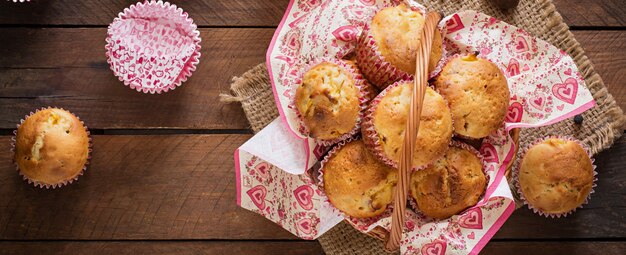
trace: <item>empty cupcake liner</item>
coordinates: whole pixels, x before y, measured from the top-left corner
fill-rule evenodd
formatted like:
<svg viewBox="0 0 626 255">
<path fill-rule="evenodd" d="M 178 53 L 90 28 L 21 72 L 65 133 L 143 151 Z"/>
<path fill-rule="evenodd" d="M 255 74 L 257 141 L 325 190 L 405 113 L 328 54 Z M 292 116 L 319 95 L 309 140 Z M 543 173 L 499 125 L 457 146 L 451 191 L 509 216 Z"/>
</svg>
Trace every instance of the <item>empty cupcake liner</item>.
<svg viewBox="0 0 626 255">
<path fill-rule="evenodd" d="M 328 197 L 325 192 L 324 185 L 324 168 L 325 164 L 329 161 L 331 157 L 347 144 L 351 142 L 356 141 L 360 139 L 360 137 L 356 136 L 355 137 L 351 137 L 345 140 L 341 141 L 332 148 L 320 162 L 319 174 L 317 175 L 318 180 L 317 184 L 320 188 L 324 202 L 329 203 L 338 212 L 352 225 L 356 228 L 361 231 L 366 232 L 367 230 L 362 228 L 362 226 L 368 226 L 378 221 L 383 218 L 388 217 L 391 215 L 393 208 L 393 201 L 389 204 L 384 212 L 377 216 L 368 218 L 357 218 L 349 215 L 334 206 L 330 201 Z"/>
<path fill-rule="evenodd" d="M 482 166 L 482 170 L 486 178 L 486 184 L 481 196 L 478 198 L 477 204 L 484 199 L 485 194 L 487 189 L 489 185 L 490 177 L 487 172 L 488 166 L 487 168 L 487 163 L 481 153 L 477 149 L 470 145 L 460 141 L 452 140 L 449 147 L 456 147 L 464 149 L 469 151 L 478 157 L 480 161 Z M 409 187 L 408 203 L 410 208 L 416 213 L 425 218 L 429 218 L 420 211 L 416 201 L 412 196 Z M 467 210 L 476 206 L 476 204 L 469 207 L 455 215 L 461 215 Z M 409 183 L 410 186 L 410 180 Z"/>
<path fill-rule="evenodd" d="M 112 71 L 126 86 L 144 93 L 158 94 L 172 90 L 179 86 L 190 77 L 195 70 L 200 58 L 201 41 L 199 32 L 196 26 L 186 12 L 174 5 L 167 2 L 153 0 L 135 4 L 126 9 L 108 26 L 105 50 L 108 62 Z"/>
<path fill-rule="evenodd" d="M 516 189 L 516 192 L 520 199 L 523 204 L 526 205 L 535 213 L 548 218 L 556 218 L 565 217 L 575 212 L 577 208 L 581 208 L 588 203 L 592 194 L 596 191 L 594 189 L 597 185 L 597 178 L 596 165 L 594 164 L 595 160 L 588 147 L 584 144 L 578 140 L 572 137 L 566 136 L 560 136 L 549 136 L 535 140 L 535 141 L 526 145 L 520 152 L 521 157 L 516 160 L 513 165 L 512 174 L 513 182 Z M 528 150 L 536 145 L 549 139 L 558 139 L 570 141 L 575 142 L 581 146 L 585 151 L 590 159 L 592 164 L 593 174 L 594 177 L 592 187 L 589 193 L 581 205 L 567 212 L 561 213 L 549 213 L 545 212 L 538 208 L 534 207 L 527 201 L 522 192 L 519 182 L 519 171 L 520 165 L 524 158 Z"/>
<path fill-rule="evenodd" d="M 414 80 L 403 80 L 397 81 L 391 85 L 390 85 L 377 95 L 371 102 L 365 113 L 361 131 L 364 143 L 377 158 L 389 166 L 398 169 L 398 163 L 394 160 L 388 157 L 385 153 L 377 131 L 374 125 L 374 120 L 373 115 L 378 105 L 382 100 L 382 98 L 386 95 L 388 91 L 406 82 L 412 83 Z M 419 167 L 412 167 L 413 172 L 427 167 L 435 161 Z M 454 127 L 453 116 L 451 115 L 453 132 L 450 138 L 451 140 L 454 135 Z M 445 154 L 446 150 L 444 150 L 437 158 L 441 157 Z M 448 103 L 442 95 L 447 107 Z"/>
<path fill-rule="evenodd" d="M 413 75 L 399 69 L 387 62 L 378 49 L 377 43 L 371 34 L 369 25 L 366 25 L 358 40 L 355 52 L 356 52 L 357 63 L 366 78 L 381 90 L 385 88 L 389 85 L 399 80 L 405 80 L 412 79 Z M 445 41 L 442 37 L 442 56 L 435 68 L 429 75 L 428 79 L 430 79 L 440 72 L 442 66 L 442 61 L 447 53 L 445 45 Z M 427 14 L 424 9 L 412 7 L 413 11 L 418 11 L 423 15 Z M 441 36 L 443 36 L 443 31 L 437 26 Z"/>
<path fill-rule="evenodd" d="M 82 120 L 80 121 L 83 126 L 87 134 L 88 138 L 88 154 L 87 159 L 81 171 L 74 177 L 68 180 L 55 184 L 50 184 L 42 183 L 36 180 L 31 179 L 27 176 L 20 170 L 19 166 L 13 156 L 13 162 L 19 175 L 26 181 L 36 187 L 40 188 L 53 189 L 62 187 L 70 184 L 77 180 L 87 169 L 87 167 L 90 162 L 92 150 L 92 139 L 89 131 L 87 127 Z M 32 112 L 24 116 L 24 118 L 20 120 L 20 123 L 16 125 L 16 130 L 13 131 L 13 136 L 11 139 L 11 151 L 13 155 L 16 153 L 15 146 L 16 148 L 17 131 L 22 123 L 28 118 L 38 112 L 43 110 L 50 109 L 59 109 L 64 110 L 69 112 L 73 115 L 80 120 L 79 117 L 68 110 L 62 108 L 54 107 L 43 107 Z"/>
<path fill-rule="evenodd" d="M 325 62 L 333 63 L 350 72 L 355 84 L 359 91 L 359 104 L 360 108 L 358 118 L 355 125 L 351 131 L 342 135 L 336 139 L 328 140 L 315 139 L 321 144 L 325 146 L 329 146 L 352 137 L 357 134 L 360 130 L 365 111 L 368 106 L 371 99 L 376 96 L 373 92 L 375 93 L 374 89 L 370 83 L 364 78 L 358 68 L 352 64 L 348 63 L 344 60 L 332 58 L 320 58 L 312 61 L 306 66 L 300 70 L 296 77 L 298 77 L 294 85 L 299 86 L 302 82 L 305 73 L 315 66 Z M 291 92 L 290 106 L 294 109 L 300 123 L 300 132 L 305 135 L 309 136 L 310 132 L 305 123 L 301 114 L 295 104 L 296 87 L 294 87 Z"/>
</svg>

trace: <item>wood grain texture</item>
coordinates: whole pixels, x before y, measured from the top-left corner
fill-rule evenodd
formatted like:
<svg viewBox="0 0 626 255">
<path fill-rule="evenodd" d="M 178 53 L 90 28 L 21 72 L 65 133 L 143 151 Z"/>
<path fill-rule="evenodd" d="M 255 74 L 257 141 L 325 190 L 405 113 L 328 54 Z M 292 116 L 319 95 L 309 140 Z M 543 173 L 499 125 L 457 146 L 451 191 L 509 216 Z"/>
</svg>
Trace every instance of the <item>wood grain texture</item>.
<svg viewBox="0 0 626 255">
<path fill-rule="evenodd" d="M 265 52 L 273 34 L 273 29 L 230 29 L 208 28 L 200 29 L 203 37 L 202 59 L 193 76 L 178 89 L 161 95 L 146 95 L 127 88 L 114 76 L 107 63 L 104 53 L 104 38 L 107 31 L 103 28 L 68 29 L 64 28 L 38 29 L 31 28 L 0 28 L 0 33 L 7 36 L 0 37 L 0 78 L 0 109 L 8 109 L 0 112 L 0 128 L 14 128 L 17 121 L 32 110 L 49 105 L 64 107 L 76 113 L 92 128 L 101 129 L 114 128 L 237 129 L 247 128 L 248 124 L 239 106 L 235 104 L 218 104 L 219 93 L 228 91 L 231 78 L 244 72 L 265 59 Z M 626 110 L 626 87 L 622 85 L 626 79 L 626 51 L 620 50 L 626 46 L 626 31 L 573 31 L 620 106 Z"/>
<path fill-rule="evenodd" d="M 0 254 L 25 255 L 31 254 L 66 255 L 99 255 L 110 254 L 123 255 L 146 254 L 162 255 L 163 254 L 192 254 L 196 255 L 209 254 L 237 254 L 258 255 L 269 254 L 302 255 L 323 254 L 322 249 L 318 242 L 314 241 L 224 241 L 137 241 L 120 242 L 110 241 L 69 242 L 67 241 L 51 242 L 43 242 L 39 241 L 31 242 L 20 242 L 11 241 L 7 242 L 0 242 Z"/>
<path fill-rule="evenodd" d="M 235 177 L 232 154 L 251 135 L 171 135 L 149 136 L 94 136 L 94 152 L 89 169 L 75 184 L 56 190 L 42 190 L 27 184 L 19 178 L 12 165 L 10 153 L 0 154 L 0 197 L 5 198 L 0 200 L 0 240 L 73 240 L 218 239 L 222 240 L 243 239 L 296 239 L 296 237 L 260 216 L 236 206 Z M 496 235 L 495 239 L 616 238 L 626 236 L 626 174 L 623 170 L 623 163 L 626 158 L 626 139 L 622 139 L 610 150 L 597 157 L 599 183 L 589 205 L 570 216 L 560 219 L 549 219 L 536 215 L 524 208 L 517 210 Z M 0 151 L 9 151 L 9 137 L 3 136 L 0 140 Z"/>
<path fill-rule="evenodd" d="M 626 26 L 626 3 L 622 0 L 553 0 L 554 4 L 563 17 L 566 24 L 573 26 L 591 27 L 595 26 L 610 27 L 622 27 Z"/>
<path fill-rule="evenodd" d="M 586 30 L 584 31 L 572 31 L 584 50 L 586 54 L 593 64 L 595 69 L 602 78 L 609 91 L 613 96 L 620 107 L 626 111 L 626 50 L 626 31 L 596 31 Z M 626 7 L 626 1 L 622 4 Z"/>
<path fill-rule="evenodd" d="M 265 52 L 274 33 L 274 29 L 228 29 L 208 28 L 200 29 L 202 36 L 202 58 L 193 76 L 180 87 L 170 92 L 159 95 L 142 94 L 128 88 L 114 76 L 107 63 L 104 50 L 106 29 L 102 28 L 75 29 L 61 28 L 41 29 L 19 28 L 0 28 L 0 74 L 0 117 L 0 128 L 14 128 L 19 119 L 33 110 L 45 106 L 64 107 L 80 116 L 90 128 L 102 129 L 111 128 L 177 128 L 200 129 L 244 129 L 249 126 L 239 104 L 219 104 L 219 94 L 229 91 L 231 78 L 242 73 L 265 60 Z"/>
<path fill-rule="evenodd" d="M 18 176 L 12 164 L 10 153 L 1 153 L 0 158 L 0 203 L 0 239 L 8 240 L 31 239 L 251 239 L 296 239 L 296 237 L 261 216 L 238 207 L 235 200 L 236 192 L 233 151 L 250 137 L 250 135 L 163 135 L 159 136 L 93 136 L 93 152 L 90 167 L 73 185 L 53 190 L 43 190 L 29 185 Z M 0 151 L 8 151 L 10 142 L 8 137 L 0 137 Z"/>
<path fill-rule="evenodd" d="M 50 0 L 27 4 L 13 4 L 6 1 L 0 2 L 0 24 L 9 25 L 77 25 L 106 26 L 125 8 L 137 2 L 136 0 L 112 0 L 90 1 L 54 0 Z M 277 26 L 280 21 L 289 2 L 288 0 L 270 0 L 264 1 L 242 0 L 201 0 L 193 1 L 169 0 L 189 13 L 190 17 L 200 26 Z M 577 27 L 600 26 L 606 26 L 613 27 L 626 26 L 626 6 L 622 0 L 552 0 L 568 25 Z"/>
<path fill-rule="evenodd" d="M 0 2 L 0 24 L 16 25 L 89 25 L 108 26 L 118 14 L 131 5 L 142 1 L 134 0 L 111 0 L 89 1 L 61 0 L 49 0 L 23 4 L 15 4 L 5 1 Z M 288 0 L 257 1 L 253 0 L 196 0 L 192 1 L 170 0 L 169 2 L 178 6 L 188 13 L 198 26 L 275 26 L 279 23 L 288 4 Z"/>
<path fill-rule="evenodd" d="M 50 254 L 77 255 L 86 254 L 90 255 L 111 254 L 125 255 L 130 254 L 152 254 L 156 255 L 167 254 L 240 254 L 258 255 L 265 254 L 305 254 L 309 255 L 324 254 L 320 245 L 314 241 L 292 241 L 288 242 L 272 241 L 140 241 L 94 241 L 78 242 L 64 241 L 50 242 L 34 241 L 28 242 L 6 241 L 0 243 L 0 254 L 10 254 L 14 255 L 27 254 Z M 558 254 L 579 255 L 596 254 L 600 252 L 605 255 L 622 255 L 626 249 L 626 242 L 595 242 L 591 241 L 573 242 L 548 241 L 544 242 L 520 241 L 492 241 L 486 245 L 480 254 L 485 255 L 493 254 L 524 255 L 530 254 L 537 255 L 551 255 Z M 350 254 L 349 250 L 343 254 Z"/>
</svg>

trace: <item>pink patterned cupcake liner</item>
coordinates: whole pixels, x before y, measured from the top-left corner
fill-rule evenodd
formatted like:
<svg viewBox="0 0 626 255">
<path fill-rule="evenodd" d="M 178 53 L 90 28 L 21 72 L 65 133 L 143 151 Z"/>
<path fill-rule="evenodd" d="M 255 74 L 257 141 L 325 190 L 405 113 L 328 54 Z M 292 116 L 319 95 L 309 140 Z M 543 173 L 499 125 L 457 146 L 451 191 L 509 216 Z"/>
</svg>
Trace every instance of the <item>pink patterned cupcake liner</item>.
<svg viewBox="0 0 626 255">
<path fill-rule="evenodd" d="M 387 62 L 378 49 L 377 43 L 371 34 L 369 25 L 366 25 L 361 35 L 358 40 L 355 52 L 356 54 L 357 64 L 367 79 L 380 89 L 384 89 L 389 85 L 397 81 L 412 79 L 413 75 L 399 69 Z M 442 61 L 447 54 L 445 42 L 442 37 L 442 56 L 435 68 L 429 75 L 428 79 L 432 78 L 439 73 L 442 67 Z M 415 6 L 410 6 L 414 11 L 418 11 L 423 15 L 427 14 L 425 10 Z M 441 28 L 437 27 L 441 36 L 443 36 L 443 32 Z"/>
<path fill-rule="evenodd" d="M 520 155 L 523 155 L 515 161 L 513 166 L 512 173 L 513 182 L 516 189 L 516 192 L 520 199 L 523 204 L 528 206 L 533 212 L 542 216 L 552 218 L 556 218 L 565 217 L 575 212 L 577 208 L 581 208 L 588 203 L 592 194 L 596 191 L 594 189 L 597 185 L 597 178 L 596 165 L 594 164 L 595 160 L 588 147 L 578 140 L 572 137 L 566 136 L 549 136 L 544 138 L 538 139 L 533 142 L 528 144 L 521 150 Z M 519 173 L 520 165 L 524 158 L 528 150 L 536 145 L 549 139 L 557 139 L 570 141 L 575 142 L 581 146 L 585 151 L 590 159 L 592 164 L 593 174 L 594 177 L 592 187 L 589 193 L 581 205 L 567 212 L 561 213 L 549 213 L 545 212 L 538 208 L 532 206 L 526 199 L 521 191 L 519 180 Z"/>
<path fill-rule="evenodd" d="M 470 145 L 466 143 L 455 140 L 450 141 L 450 147 L 456 147 L 464 149 L 469 151 L 478 157 L 480 161 L 482 166 L 482 170 L 486 178 L 486 184 L 481 196 L 480 197 L 477 204 L 484 200 L 484 196 L 486 195 L 486 191 L 490 181 L 490 176 L 487 171 L 488 167 L 487 168 L 487 163 L 481 153 L 477 149 Z M 415 200 L 409 192 L 408 201 L 409 207 L 417 214 L 421 216 L 426 218 L 427 216 L 423 215 L 418 206 Z M 477 205 L 473 205 L 455 215 L 462 215 L 468 210 L 472 208 Z"/>
<path fill-rule="evenodd" d="M 84 128 L 87 134 L 88 138 L 88 153 L 87 160 L 79 174 L 78 173 L 75 177 L 60 183 L 54 184 L 50 184 L 42 183 L 36 180 L 33 180 L 26 176 L 19 168 L 17 163 L 13 158 L 13 162 L 19 175 L 26 181 L 36 187 L 40 188 L 53 189 L 62 187 L 70 184 L 77 180 L 87 169 L 88 164 L 90 163 L 92 148 L 92 139 L 89 131 L 87 127 L 82 120 L 80 121 Z M 20 121 L 13 133 L 13 137 L 11 139 L 11 150 L 12 154 L 16 153 L 15 146 L 16 148 L 17 131 L 22 123 L 28 118 L 38 112 L 43 110 L 56 108 L 70 112 L 73 115 L 80 120 L 78 116 L 74 114 L 69 111 L 62 108 L 52 107 L 49 106 L 38 109 L 35 112 L 31 112 L 22 119 Z"/>
<path fill-rule="evenodd" d="M 312 61 L 306 66 L 300 70 L 296 77 L 298 77 L 294 84 L 301 85 L 304 74 L 312 68 L 322 63 L 327 62 L 335 64 L 339 66 L 344 70 L 349 71 L 359 91 L 359 104 L 360 108 L 358 118 L 353 129 L 337 138 L 330 140 L 326 140 L 316 139 L 321 145 L 329 146 L 352 137 L 357 134 L 360 130 L 365 111 L 368 106 L 371 99 L 376 96 L 372 94 L 373 88 L 368 88 L 368 86 L 373 86 L 366 81 L 357 67 L 348 63 L 344 60 L 332 58 L 320 58 Z M 309 136 L 310 132 L 304 122 L 301 114 L 295 106 L 295 99 L 296 89 L 293 89 L 291 96 L 290 105 L 295 111 L 300 123 L 300 132 L 305 135 Z"/>
<path fill-rule="evenodd" d="M 167 2 L 153 0 L 135 4 L 125 9 L 109 26 L 106 39 L 107 61 L 115 75 L 128 86 L 132 89 L 146 93 L 160 93 L 175 89 L 190 77 L 199 62 L 200 54 L 200 36 L 196 26 L 186 12 L 174 5 Z"/>
<path fill-rule="evenodd" d="M 373 99 L 370 104 L 365 113 L 361 131 L 364 143 L 378 159 L 387 165 L 397 169 L 399 164 L 394 160 L 388 157 L 384 152 L 380 138 L 374 126 L 373 117 L 375 111 L 378 105 L 389 90 L 401 85 L 406 82 L 414 82 L 412 80 L 400 80 L 388 86 Z M 420 170 L 427 167 L 434 162 L 418 167 L 413 167 L 412 171 Z M 444 155 L 446 151 L 444 151 L 436 158 L 438 158 Z M 452 118 L 452 126 L 454 129 L 453 115 Z M 448 106 L 448 103 L 446 99 L 442 97 Z M 454 137 L 454 130 L 453 130 L 451 138 Z"/>
</svg>

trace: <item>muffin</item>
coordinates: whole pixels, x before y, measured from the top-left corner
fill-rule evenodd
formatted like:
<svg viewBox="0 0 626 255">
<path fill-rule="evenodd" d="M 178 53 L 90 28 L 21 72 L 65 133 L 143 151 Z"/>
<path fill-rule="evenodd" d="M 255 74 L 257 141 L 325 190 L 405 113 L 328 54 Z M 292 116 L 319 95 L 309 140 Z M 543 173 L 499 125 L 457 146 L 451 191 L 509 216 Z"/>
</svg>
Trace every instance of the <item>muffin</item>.
<svg viewBox="0 0 626 255">
<path fill-rule="evenodd" d="M 404 4 L 393 7 L 388 7 L 381 10 L 374 16 L 369 26 L 365 30 L 357 45 L 357 62 L 365 77 L 378 87 L 382 89 L 396 81 L 408 78 L 415 73 L 417 52 L 425 23 L 425 18 L 422 12 L 412 9 Z M 440 31 L 436 29 L 429 61 L 429 69 L 432 73 L 443 54 L 442 37 Z"/>
<path fill-rule="evenodd" d="M 559 138 L 549 138 L 537 143 L 526 151 L 517 170 L 518 191 L 523 200 L 534 210 L 542 214 L 554 216 L 565 215 L 585 203 L 591 192 L 594 184 L 594 168 L 590 156 L 578 142 Z"/>
<path fill-rule="evenodd" d="M 367 112 L 362 131 L 364 141 L 377 157 L 390 166 L 397 168 L 401 155 L 405 129 L 408 116 L 412 89 L 412 81 L 400 81 L 388 87 L 375 98 Z M 448 148 L 453 132 L 452 116 L 447 104 L 443 97 L 435 91 L 428 87 L 425 92 L 424 100 L 416 142 L 413 163 L 413 168 L 421 168 L 433 162 L 442 155 Z"/>
<path fill-rule="evenodd" d="M 432 165 L 422 170 L 416 171 L 412 173 L 409 185 L 410 191 L 410 196 L 415 200 L 418 210 L 422 212 L 426 216 L 438 219 L 444 219 L 457 214 L 469 207 L 476 205 L 486 188 L 487 180 L 483 170 L 483 164 L 476 151 L 468 145 L 456 143 L 445 154 Z"/>
<path fill-rule="evenodd" d="M 448 61 L 434 82 L 434 86 L 448 102 L 454 118 L 454 127 L 456 134 L 468 138 L 477 139 L 486 137 L 502 125 L 509 106 L 510 94 L 506 78 L 499 68 L 493 63 L 488 60 L 476 57 L 474 53 L 463 56 L 457 56 Z"/>
<path fill-rule="evenodd" d="M 301 81 L 296 90 L 294 102 L 297 113 L 305 128 L 304 133 L 327 144 L 331 144 L 347 138 L 358 132 L 362 118 L 363 112 L 372 96 L 376 94 L 375 89 L 365 80 L 352 62 L 334 59 L 329 59 L 314 63 L 303 73 Z"/>
<path fill-rule="evenodd" d="M 15 152 L 14 159 L 21 174 L 26 179 L 40 187 L 55 187 L 64 185 L 73 181 L 82 173 L 87 163 L 89 152 L 89 138 L 87 130 L 81 121 L 71 113 L 65 110 L 56 108 L 49 108 L 36 112 L 25 119 L 18 127 L 15 139 Z"/>
<path fill-rule="evenodd" d="M 397 181 L 397 170 L 387 166 L 376 159 L 365 146 L 361 140 L 353 140 L 337 147 L 330 152 L 323 161 L 321 170 L 324 190 L 331 204 L 346 214 L 356 218 L 364 218 L 373 217 L 382 214 L 390 203 L 392 203 L 393 191 Z"/>
</svg>

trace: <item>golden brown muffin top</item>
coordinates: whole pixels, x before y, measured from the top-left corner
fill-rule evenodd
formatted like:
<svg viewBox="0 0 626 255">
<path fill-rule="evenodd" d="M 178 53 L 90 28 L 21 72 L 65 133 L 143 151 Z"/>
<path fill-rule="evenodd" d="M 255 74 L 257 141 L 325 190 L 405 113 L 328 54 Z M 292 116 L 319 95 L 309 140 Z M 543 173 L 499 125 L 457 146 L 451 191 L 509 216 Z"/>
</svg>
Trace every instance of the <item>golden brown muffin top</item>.
<svg viewBox="0 0 626 255">
<path fill-rule="evenodd" d="M 387 207 L 392 201 L 393 188 L 396 184 L 397 180 L 397 170 L 387 166 L 380 162 L 370 153 L 361 140 L 357 140 L 348 143 L 339 149 L 335 154 L 331 155 L 328 161 L 324 164 L 323 169 L 324 190 L 330 201 L 334 206 L 348 215 L 358 218 L 365 218 L 377 216 L 384 212 Z"/>
<path fill-rule="evenodd" d="M 401 158 L 402 146 L 409 108 L 412 89 L 412 82 L 403 82 L 388 87 L 377 106 L 373 109 L 373 126 L 377 133 L 377 137 L 382 147 L 383 154 L 397 164 Z M 421 167 L 433 162 L 443 154 L 447 149 L 453 133 L 452 118 L 450 111 L 443 97 L 429 87 L 426 90 L 423 105 L 423 109 L 421 114 L 419 131 L 417 135 L 414 157 L 413 161 L 414 167 Z"/>
<path fill-rule="evenodd" d="M 384 8 L 375 15 L 372 21 L 370 30 L 372 36 L 376 42 L 379 51 L 386 61 L 403 71 L 411 74 L 415 74 L 416 64 L 416 56 L 418 47 L 422 36 L 422 32 L 425 22 L 423 15 L 420 12 L 411 10 L 406 4 L 401 4 L 397 6 Z M 432 48 L 429 60 L 429 70 L 434 70 L 438 62 L 442 56 L 442 37 L 438 29 L 436 29 Z"/>
<path fill-rule="evenodd" d="M 507 81 L 505 76 L 495 64 L 486 59 L 478 58 L 472 54 L 466 56 L 453 58 L 445 65 L 433 84 L 449 103 L 454 119 L 454 127 L 456 133 L 469 138 L 483 138 L 499 128 L 503 123 L 509 104 L 510 95 Z"/>
<path fill-rule="evenodd" d="M 20 172 L 33 181 L 48 185 L 61 184 L 74 178 L 81 173 L 88 157 L 89 139 L 85 128 L 79 119 L 67 111 L 55 108 L 51 108 L 39 111 L 27 118 L 19 127 L 17 131 L 14 160 L 18 165 Z"/>
<path fill-rule="evenodd" d="M 322 62 L 309 70 L 305 73 L 300 86 L 296 89 L 295 104 L 305 125 L 308 129 L 311 137 L 323 140 L 331 140 L 339 138 L 343 135 L 353 130 L 357 123 L 361 109 L 359 100 L 360 92 L 350 71 L 334 63 L 326 62 Z"/>
<path fill-rule="evenodd" d="M 533 207 L 545 213 L 556 214 L 569 212 L 581 205 L 591 192 L 594 179 L 594 172 L 592 162 L 585 150 L 576 142 L 554 138 L 550 138 L 530 148 L 522 159 L 518 175 L 518 179 L 522 194 L 528 203 Z"/>
<path fill-rule="evenodd" d="M 423 170 L 419 170 L 412 173 L 410 183 L 410 194 L 415 200 L 420 211 L 427 216 L 438 219 L 444 219 L 459 213 L 465 209 L 475 205 L 485 190 L 487 184 L 487 180 L 482 168 L 482 163 L 478 157 L 473 153 L 466 149 L 458 147 L 451 147 L 442 158 L 439 159 L 432 165 Z"/>
</svg>

